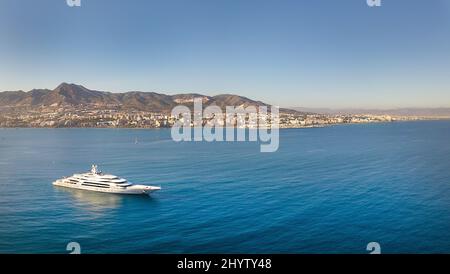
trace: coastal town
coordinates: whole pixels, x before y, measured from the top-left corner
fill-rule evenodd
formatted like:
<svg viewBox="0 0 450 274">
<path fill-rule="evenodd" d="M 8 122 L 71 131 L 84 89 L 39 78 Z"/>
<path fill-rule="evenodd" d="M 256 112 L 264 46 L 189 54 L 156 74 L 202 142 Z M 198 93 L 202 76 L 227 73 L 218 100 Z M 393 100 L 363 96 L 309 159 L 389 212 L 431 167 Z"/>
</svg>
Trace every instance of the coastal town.
<svg viewBox="0 0 450 274">
<path fill-rule="evenodd" d="M 180 117 L 173 116 L 169 113 L 132 110 L 121 110 L 113 107 L 100 109 L 93 107 L 85 106 L 83 107 L 65 106 L 54 108 L 43 108 L 25 110 L 17 109 L 0 109 L 0 127 L 25 127 L 48 128 L 84 127 L 93 128 L 165 128 L 170 127 L 176 123 Z M 281 112 L 277 121 L 280 128 L 292 128 L 321 127 L 329 125 L 359 123 L 375 123 L 426 119 L 423 117 L 397 116 L 364 114 L 341 114 L 337 115 L 291 112 Z M 227 117 L 231 123 L 226 123 L 224 119 L 215 123 L 221 126 L 231 125 L 239 127 L 253 127 L 248 122 L 249 116 L 237 116 L 233 117 Z M 271 126 L 271 114 L 269 113 L 264 115 L 260 114 L 259 121 L 264 121 L 266 125 Z M 211 124 L 211 117 L 202 117 L 202 125 Z M 192 118 L 191 125 L 197 126 Z"/>
<path fill-rule="evenodd" d="M 185 125 L 196 126 L 211 126 L 246 128 L 263 127 L 296 128 L 321 127 L 331 125 L 365 123 L 384 123 L 402 121 L 450 118 L 450 112 L 445 110 L 439 113 L 437 109 L 431 113 L 421 112 L 425 115 L 413 115 L 409 112 L 404 112 L 398 115 L 387 112 L 345 112 L 325 113 L 318 111 L 314 111 L 280 108 L 277 115 L 271 115 L 272 107 L 268 104 L 242 96 L 233 94 L 221 94 L 213 96 L 203 95 L 196 93 L 187 93 L 171 95 L 152 92 L 129 92 L 121 93 L 92 90 L 77 84 L 62 83 L 54 89 L 34 89 L 27 92 L 21 91 L 12 91 L 0 92 L 0 127 L 5 128 L 25 127 L 38 128 L 137 128 L 168 128 L 181 122 Z M 188 115 L 171 115 L 177 107 L 183 107 Z M 223 113 L 212 112 L 217 115 L 207 115 L 208 106 Z M 231 105 L 236 113 L 227 113 Z"/>
</svg>

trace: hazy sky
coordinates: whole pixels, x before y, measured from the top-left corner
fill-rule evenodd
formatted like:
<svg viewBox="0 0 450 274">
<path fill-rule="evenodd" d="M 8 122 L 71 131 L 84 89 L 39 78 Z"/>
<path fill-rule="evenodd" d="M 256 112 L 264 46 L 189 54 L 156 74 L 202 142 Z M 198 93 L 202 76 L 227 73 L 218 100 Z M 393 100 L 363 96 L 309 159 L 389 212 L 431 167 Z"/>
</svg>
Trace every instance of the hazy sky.
<svg viewBox="0 0 450 274">
<path fill-rule="evenodd" d="M 83 0 L 80 8 L 69 8 L 64 0 L 0 0 L 0 90 L 28 90 L 34 88 L 53 88 L 62 82 L 78 83 L 90 88 L 117 92 L 135 90 L 160 92 L 169 94 L 195 92 L 211 95 L 222 93 L 233 93 L 283 106 L 328 107 L 403 107 L 418 106 L 427 107 L 450 106 L 450 0 L 382 0 L 382 7 L 369 8 L 364 0 L 270 0 Z"/>
</svg>

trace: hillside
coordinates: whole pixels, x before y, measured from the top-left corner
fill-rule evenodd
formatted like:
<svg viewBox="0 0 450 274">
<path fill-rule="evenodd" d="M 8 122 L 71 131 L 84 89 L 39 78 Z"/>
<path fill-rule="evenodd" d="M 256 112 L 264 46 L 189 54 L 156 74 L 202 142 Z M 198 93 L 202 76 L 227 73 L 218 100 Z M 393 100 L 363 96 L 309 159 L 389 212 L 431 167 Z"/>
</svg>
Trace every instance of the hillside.
<svg viewBox="0 0 450 274">
<path fill-rule="evenodd" d="M 260 101 L 256 101 L 242 96 L 230 94 L 224 94 L 213 96 L 208 96 L 196 93 L 186 94 L 169 95 L 152 92 L 133 91 L 124 93 L 115 93 L 103 91 L 92 90 L 82 86 L 74 84 L 62 83 L 53 90 L 45 89 L 34 89 L 28 92 L 20 91 L 12 91 L 0 92 L 0 107 L 9 109 L 18 108 L 38 109 L 42 107 L 81 106 L 88 106 L 101 108 L 107 106 L 115 106 L 122 110 L 134 110 L 156 112 L 170 112 L 173 107 L 182 104 L 192 108 L 194 98 L 201 98 L 205 108 L 207 105 L 217 105 L 223 109 L 227 106 L 270 106 Z M 293 112 L 292 110 L 282 109 L 281 112 Z"/>
</svg>

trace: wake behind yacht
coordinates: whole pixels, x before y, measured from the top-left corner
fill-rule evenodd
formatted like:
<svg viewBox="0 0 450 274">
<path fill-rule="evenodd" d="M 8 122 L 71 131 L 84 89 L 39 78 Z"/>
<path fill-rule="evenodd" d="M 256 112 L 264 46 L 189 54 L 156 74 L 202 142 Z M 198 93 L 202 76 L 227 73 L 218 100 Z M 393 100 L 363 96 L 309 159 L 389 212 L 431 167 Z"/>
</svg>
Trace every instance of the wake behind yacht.
<svg viewBox="0 0 450 274">
<path fill-rule="evenodd" d="M 79 174 L 75 174 L 70 177 L 65 177 L 54 182 L 53 181 L 53 185 L 71 188 L 86 190 L 109 193 L 124 194 L 150 194 L 150 193 L 161 189 L 160 187 L 143 185 L 134 185 L 130 183 L 125 179 L 112 175 L 108 174 L 104 174 L 98 169 L 97 165 L 92 165 L 91 171 L 86 173 Z"/>
</svg>

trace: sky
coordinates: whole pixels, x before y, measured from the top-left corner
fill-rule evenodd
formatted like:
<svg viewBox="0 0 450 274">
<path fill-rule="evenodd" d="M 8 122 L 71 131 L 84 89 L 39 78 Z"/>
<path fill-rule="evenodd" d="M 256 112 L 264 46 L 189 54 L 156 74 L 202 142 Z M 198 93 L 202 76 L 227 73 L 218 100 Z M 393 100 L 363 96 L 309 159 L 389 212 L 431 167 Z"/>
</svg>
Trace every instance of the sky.
<svg viewBox="0 0 450 274">
<path fill-rule="evenodd" d="M 450 107 L 450 0 L 381 0 L 381 7 L 369 7 L 364 0 L 161 0 L 81 0 L 81 7 L 69 7 L 64 0 L 0 0 L 0 90 L 29 90 L 35 88 L 54 88 L 62 82 L 82 84 L 88 88 L 116 92 L 135 91 L 150 91 L 171 94 L 195 92 L 210 95 L 226 93 L 237 94 L 283 107 L 375 108 L 418 107 Z"/>
</svg>

